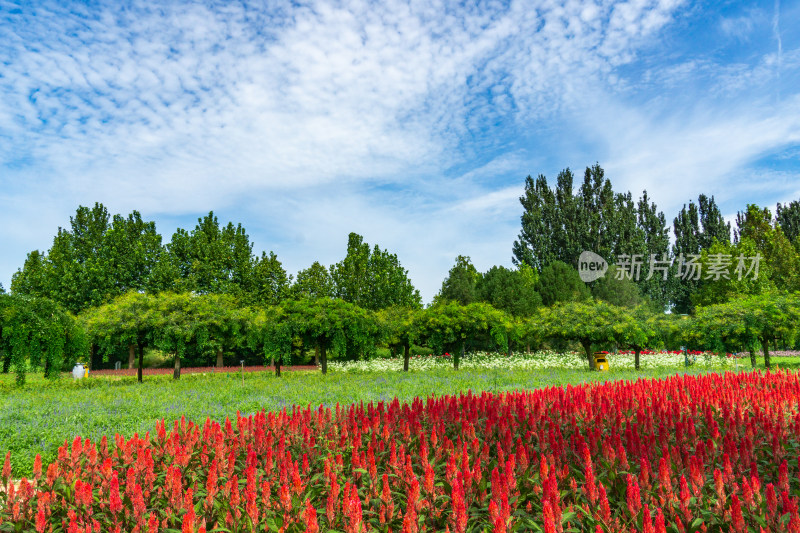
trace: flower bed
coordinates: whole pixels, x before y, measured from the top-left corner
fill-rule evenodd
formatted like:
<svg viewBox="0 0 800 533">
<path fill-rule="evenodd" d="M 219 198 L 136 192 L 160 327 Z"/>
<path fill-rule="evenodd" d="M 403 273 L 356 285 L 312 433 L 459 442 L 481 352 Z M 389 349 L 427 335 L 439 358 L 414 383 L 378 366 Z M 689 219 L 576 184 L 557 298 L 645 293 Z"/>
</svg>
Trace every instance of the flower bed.
<svg viewBox="0 0 800 533">
<path fill-rule="evenodd" d="M 584 369 L 589 367 L 583 353 L 571 352 L 539 351 L 529 354 L 515 352 L 512 356 L 502 353 L 478 352 L 466 354 L 459 363 L 460 368 L 491 368 L 540 370 L 551 369 Z M 328 368 L 332 371 L 361 372 L 376 372 L 399 371 L 403 370 L 403 359 L 395 357 L 387 359 L 375 359 L 364 361 L 329 361 Z M 684 356 L 681 352 L 650 351 L 640 353 L 640 368 L 683 368 L 685 364 Z M 692 364 L 700 368 L 719 369 L 736 369 L 738 358 L 728 354 L 719 355 L 709 352 L 690 352 Z M 409 366 L 409 370 L 422 370 L 454 366 L 450 354 L 411 357 Z M 611 369 L 635 369 L 634 352 L 620 352 L 616 354 L 609 354 L 609 361 Z"/>
<path fill-rule="evenodd" d="M 449 396 L 330 409 L 297 408 L 199 425 L 182 419 L 167 427 L 161 422 L 152 434 L 92 442 L 78 438 L 60 448 L 57 462 L 45 466 L 35 462 L 33 478 L 11 489 L 8 455 L 1 475 L 8 492 L 0 501 L 0 531 L 245 531 L 451 531 L 548 531 L 649 531 L 795 531 L 800 528 L 798 448 L 800 383 L 796 374 L 780 372 L 728 374 L 619 382 L 516 393 Z"/>
</svg>

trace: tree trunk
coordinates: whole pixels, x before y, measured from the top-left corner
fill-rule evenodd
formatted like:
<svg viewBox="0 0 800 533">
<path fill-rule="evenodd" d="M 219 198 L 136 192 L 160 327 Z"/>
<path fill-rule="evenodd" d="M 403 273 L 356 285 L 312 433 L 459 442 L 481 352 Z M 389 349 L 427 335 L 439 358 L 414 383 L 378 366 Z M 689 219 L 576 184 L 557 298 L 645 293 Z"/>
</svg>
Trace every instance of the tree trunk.
<svg viewBox="0 0 800 533">
<path fill-rule="evenodd" d="M 319 345 L 315 345 L 314 358 L 314 365 L 317 366 L 319 365 Z"/>
<path fill-rule="evenodd" d="M 761 343 L 764 356 L 765 367 L 768 369 L 771 369 L 770 358 L 770 356 L 768 348 L 768 340 L 766 339 L 762 339 Z"/>
<path fill-rule="evenodd" d="M 216 367 L 221 368 L 224 366 L 223 352 L 222 348 L 219 348 L 216 355 Z"/>
<path fill-rule="evenodd" d="M 2 369 L 2 373 L 7 374 L 10 372 L 11 358 L 10 353 L 0 349 L 0 355 L 3 360 Z"/>
<path fill-rule="evenodd" d="M 135 368 L 135 351 L 136 347 L 133 343 L 128 346 L 129 353 L 128 364 L 128 369 L 132 369 Z"/>
<path fill-rule="evenodd" d="M 531 351 L 531 348 L 530 343 L 527 343 L 526 346 L 526 354 L 529 355 L 530 355 Z"/>
<path fill-rule="evenodd" d="M 92 372 L 96 369 L 100 369 L 102 366 L 102 355 L 100 351 L 96 345 L 93 342 L 90 346 L 90 365 Z"/>
<path fill-rule="evenodd" d="M 635 369 L 638 370 L 640 369 L 640 356 L 641 348 L 637 347 L 635 349 Z"/>
<path fill-rule="evenodd" d="M 139 383 L 142 383 L 143 379 L 143 365 L 144 347 L 144 343 L 140 342 L 138 345 L 138 363 L 137 378 Z"/>
<path fill-rule="evenodd" d="M 181 360 L 179 353 L 175 352 L 174 362 L 174 366 L 173 379 L 177 381 L 180 377 L 181 363 L 180 358 Z"/>
<path fill-rule="evenodd" d="M 462 343 L 460 351 L 456 350 L 454 350 L 453 358 L 454 364 L 454 370 L 458 370 L 459 369 L 460 361 L 461 357 L 463 357 L 465 353 L 465 343 L 463 340 Z"/>
<path fill-rule="evenodd" d="M 281 377 L 281 359 L 279 358 L 274 361 L 275 365 L 275 373 L 276 377 Z"/>
<path fill-rule="evenodd" d="M 589 369 L 593 371 L 597 369 L 596 368 L 594 358 L 591 349 L 591 341 L 586 340 L 582 340 L 581 343 L 585 351 L 586 356 L 588 360 Z"/>
<path fill-rule="evenodd" d="M 756 358 L 755 351 L 753 347 L 751 346 L 749 351 L 750 355 L 750 359 L 752 368 L 755 368 L 757 363 Z"/>
<path fill-rule="evenodd" d="M 319 346 L 319 351 L 321 366 L 322 373 L 323 375 L 327 374 L 327 351 L 325 345 Z"/>
<path fill-rule="evenodd" d="M 409 371 L 410 349 L 410 348 L 409 344 L 405 344 L 404 347 L 404 371 L 407 372 Z"/>
<path fill-rule="evenodd" d="M 508 344 L 508 358 L 513 357 L 513 350 L 511 341 L 509 341 Z"/>
</svg>

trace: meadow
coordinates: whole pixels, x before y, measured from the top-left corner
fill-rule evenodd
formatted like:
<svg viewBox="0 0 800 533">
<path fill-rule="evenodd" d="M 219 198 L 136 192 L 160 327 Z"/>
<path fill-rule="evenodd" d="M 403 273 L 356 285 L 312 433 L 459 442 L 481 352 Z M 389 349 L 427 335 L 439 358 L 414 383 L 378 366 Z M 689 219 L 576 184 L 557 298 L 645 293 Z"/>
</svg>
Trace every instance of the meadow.
<svg viewBox="0 0 800 533">
<path fill-rule="evenodd" d="M 462 360 L 460 371 L 454 371 L 448 357 L 424 356 L 411 358 L 410 373 L 401 372 L 403 359 L 375 359 L 369 362 L 347 363 L 332 362 L 328 376 L 313 371 L 286 372 L 278 379 L 270 372 L 238 373 L 187 374 L 177 381 L 166 375 L 149 376 L 139 385 L 134 377 L 98 376 L 77 380 L 65 377 L 53 381 L 31 374 L 28 383 L 22 390 L 14 385 L 13 376 L 0 374 L 0 452 L 11 451 L 13 471 L 16 477 L 30 475 L 34 457 L 39 454 L 46 463 L 55 458 L 58 447 L 78 435 L 98 441 L 105 435 L 111 437 L 118 433 L 127 437 L 152 431 L 159 420 L 171 421 L 184 416 L 190 420 L 212 419 L 221 422 L 237 413 L 250 414 L 261 410 L 278 411 L 295 405 L 332 407 L 362 402 L 387 402 L 397 397 L 402 403 L 434 395 L 522 390 L 609 380 L 667 377 L 676 373 L 701 373 L 713 370 L 744 368 L 747 361 L 716 357 L 700 359 L 686 370 L 682 358 L 673 357 L 668 364 L 652 365 L 650 356 L 642 356 L 643 368 L 637 372 L 620 356 L 613 356 L 611 372 L 589 372 L 583 359 L 573 353 L 540 352 L 532 355 L 472 354 Z"/>
<path fill-rule="evenodd" d="M 455 372 L 448 356 L 413 357 L 410 372 L 402 372 L 402 359 L 379 359 L 358 365 L 334 363 L 327 376 L 315 371 L 286 372 L 279 379 L 270 372 L 190 374 L 174 382 L 169 376 L 150 376 L 141 384 L 127 376 L 98 376 L 78 380 L 33 378 L 23 389 L 14 386 L 12 377 L 0 375 L 0 451 L 8 451 L 0 480 L 0 531 L 177 531 L 394 532 L 446 531 L 454 533 L 543 531 L 547 533 L 639 531 L 650 533 L 713 531 L 799 530 L 800 463 L 798 456 L 800 382 L 794 371 L 751 372 L 748 359 L 700 353 L 688 369 L 674 353 L 643 353 L 641 370 L 632 369 L 632 354 L 611 354 L 612 371 L 591 373 L 577 354 L 536 353 L 528 355 L 469 354 Z M 797 363 L 791 353 L 777 361 L 792 369 Z"/>
<path fill-rule="evenodd" d="M 11 465 L 7 454 L 0 481 L 7 494 L 0 501 L 0 531 L 170 531 L 193 532 L 222 531 L 343 532 L 347 533 L 445 531 L 455 533 L 543 531 L 547 533 L 598 532 L 796 531 L 800 527 L 798 446 L 800 381 L 794 372 L 728 372 L 641 380 L 618 380 L 516 392 L 449 395 L 327 408 L 300 407 L 195 423 L 182 417 L 171 424 L 157 423 L 151 435 L 93 439 L 76 437 L 59 448 L 54 462 L 34 461 L 31 478 L 10 484 Z"/>
</svg>

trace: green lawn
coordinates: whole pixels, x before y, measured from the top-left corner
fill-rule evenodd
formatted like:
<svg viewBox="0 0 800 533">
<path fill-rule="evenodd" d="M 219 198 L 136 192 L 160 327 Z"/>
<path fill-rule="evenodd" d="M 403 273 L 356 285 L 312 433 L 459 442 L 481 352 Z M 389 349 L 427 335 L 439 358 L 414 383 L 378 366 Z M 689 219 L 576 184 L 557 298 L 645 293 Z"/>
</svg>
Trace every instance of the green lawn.
<svg viewBox="0 0 800 533">
<path fill-rule="evenodd" d="M 267 372 L 244 374 L 244 385 L 239 374 L 186 375 L 176 382 L 169 376 L 147 377 L 144 384 L 137 384 L 134 378 L 112 378 L 94 377 L 78 381 L 66 378 L 50 381 L 31 374 L 25 388 L 19 389 L 13 385 L 13 375 L 0 375 L 0 452 L 12 451 L 13 476 L 20 477 L 30 474 L 34 457 L 39 452 L 46 463 L 56 455 L 58 446 L 78 435 L 98 440 L 104 435 L 143 433 L 153 430 L 156 421 L 163 418 L 169 422 L 184 415 L 189 419 L 203 422 L 207 416 L 221 421 L 239 411 L 246 414 L 262 410 L 280 410 L 296 404 L 313 406 L 388 401 L 397 396 L 403 402 L 418 396 L 453 394 L 469 390 L 474 392 L 540 388 L 550 386 L 619 379 L 633 380 L 650 377 L 665 377 L 676 373 L 676 369 L 660 369 L 644 371 L 623 370 L 595 373 L 585 370 L 549 370 L 534 372 L 529 370 L 438 369 L 420 372 L 347 373 L 287 372 L 280 379 Z M 689 369 L 692 374 L 705 371 Z"/>
</svg>

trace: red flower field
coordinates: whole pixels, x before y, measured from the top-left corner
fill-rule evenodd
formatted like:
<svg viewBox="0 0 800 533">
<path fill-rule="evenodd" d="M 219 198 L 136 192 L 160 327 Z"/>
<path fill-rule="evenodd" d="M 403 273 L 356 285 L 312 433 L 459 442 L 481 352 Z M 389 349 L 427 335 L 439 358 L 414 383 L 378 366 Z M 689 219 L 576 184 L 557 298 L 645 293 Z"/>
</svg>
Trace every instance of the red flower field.
<svg viewBox="0 0 800 533">
<path fill-rule="evenodd" d="M 489 531 L 597 532 L 800 531 L 799 496 L 800 383 L 796 374 L 779 372 L 676 377 L 663 381 L 618 382 L 506 394 L 418 399 L 411 404 L 394 403 L 331 409 L 295 408 L 292 412 L 263 413 L 223 423 L 176 421 L 169 429 L 161 423 L 152 434 L 95 443 L 79 438 L 63 445 L 54 464 L 34 466 L 34 479 L 11 484 L 8 457 L 2 476 L 5 492 L 0 494 L 0 531 L 310 531 L 454 532 Z"/>
</svg>

